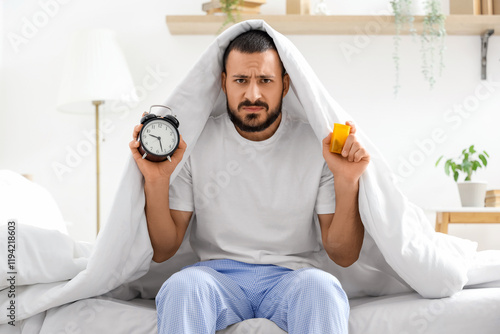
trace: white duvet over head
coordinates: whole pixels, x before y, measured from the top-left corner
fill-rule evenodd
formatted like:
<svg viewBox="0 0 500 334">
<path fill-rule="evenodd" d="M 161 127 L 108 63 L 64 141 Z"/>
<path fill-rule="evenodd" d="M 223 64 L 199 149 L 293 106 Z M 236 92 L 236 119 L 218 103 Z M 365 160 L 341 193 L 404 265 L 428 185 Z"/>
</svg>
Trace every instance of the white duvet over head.
<svg viewBox="0 0 500 334">
<path fill-rule="evenodd" d="M 78 243 L 61 234 L 56 236 L 50 231 L 27 226 L 19 229 L 18 242 L 20 251 L 28 241 L 30 246 L 23 250 L 23 266 L 18 268 L 17 278 L 24 285 L 16 287 L 17 320 L 26 318 L 50 308 L 80 299 L 109 293 L 116 297 L 127 299 L 135 297 L 152 298 L 166 279 L 181 267 L 197 261 L 188 242 L 189 228 L 181 248 L 174 257 L 159 265 L 151 261 L 153 252 L 149 238 L 144 210 L 143 178 L 131 155 L 121 180 L 108 221 L 100 233 L 91 253 L 83 250 Z M 340 268 L 327 257 L 319 267 L 338 277 L 349 297 L 388 294 L 414 290 L 424 297 L 434 298 L 449 296 L 462 289 L 467 282 L 470 263 L 476 256 L 475 243 L 434 232 L 422 210 L 408 201 L 395 185 L 392 172 L 377 149 L 359 128 L 356 135 L 371 155 L 372 161 L 360 179 L 359 196 L 359 210 L 365 229 L 365 237 L 359 260 L 349 268 Z M 354 120 L 334 100 L 323 86 L 297 48 L 286 38 L 261 20 L 251 20 L 234 25 L 214 40 L 183 80 L 163 103 L 173 109 L 180 122 L 180 132 L 188 145 L 185 157 L 174 173 L 173 180 L 191 152 L 209 116 L 225 111 L 225 96 L 221 89 L 222 55 L 229 42 L 241 33 L 251 29 L 263 29 L 273 38 L 282 61 L 290 77 L 291 87 L 283 102 L 283 107 L 295 118 L 302 118 L 310 123 L 319 143 L 330 132 L 334 122 L 343 123 L 347 120 Z M 53 262 L 50 252 L 56 252 L 60 271 L 54 274 L 32 269 Z M 74 270 L 75 259 L 85 257 L 86 266 L 69 281 L 66 267 Z M 489 264 L 492 268 L 484 280 L 500 280 L 499 261 Z M 6 229 L 2 225 L 0 247 L 6 249 Z M 3 294 L 0 298 L 0 307 L 5 310 L 11 301 Z M 48 252 L 39 251 L 48 240 L 53 240 L 52 249 Z M 0 324 L 9 321 L 4 311 L 0 315 Z M 474 275 L 474 284 L 482 283 L 481 275 Z M 5 288 L 6 276 L 0 288 Z M 5 270 L 3 260 L 0 269 Z"/>
<path fill-rule="evenodd" d="M 467 281 L 467 262 L 475 251 L 476 245 L 471 242 L 435 233 L 422 210 L 408 201 L 395 185 L 392 172 L 377 149 L 358 127 L 357 136 L 371 155 L 372 161 L 360 180 L 359 199 L 359 209 L 366 233 L 363 250 L 359 262 L 347 269 L 341 269 L 326 258 L 323 268 L 338 276 L 345 289 L 355 292 L 362 286 L 367 290 L 363 293 L 378 294 L 382 289 L 385 293 L 406 289 L 406 283 L 425 297 L 439 297 L 448 296 L 462 289 Z M 225 96 L 221 89 L 222 56 L 230 41 L 247 30 L 256 29 L 265 30 L 273 39 L 284 66 L 290 77 L 290 89 L 283 101 L 283 108 L 296 118 L 300 116 L 309 122 L 318 139 L 318 144 L 331 130 L 334 122 L 343 123 L 348 120 L 353 120 L 330 95 L 300 52 L 289 40 L 262 20 L 249 20 L 236 25 L 225 31 L 210 46 L 166 102 L 178 115 L 181 126 L 180 131 L 188 145 L 185 158 L 189 155 L 209 115 L 226 111 Z"/>
</svg>

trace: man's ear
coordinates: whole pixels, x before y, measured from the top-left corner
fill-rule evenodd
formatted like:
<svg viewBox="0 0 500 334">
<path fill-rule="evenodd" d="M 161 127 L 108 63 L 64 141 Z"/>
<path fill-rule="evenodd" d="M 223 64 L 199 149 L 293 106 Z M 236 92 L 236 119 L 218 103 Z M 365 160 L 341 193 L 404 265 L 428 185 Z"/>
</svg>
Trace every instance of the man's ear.
<svg viewBox="0 0 500 334">
<path fill-rule="evenodd" d="M 225 94 L 226 94 L 226 74 L 227 73 L 223 72 L 221 74 L 221 87 Z"/>
<path fill-rule="evenodd" d="M 282 98 L 284 98 L 288 92 L 290 83 L 290 78 L 287 72 L 283 77 L 283 93 Z"/>
</svg>

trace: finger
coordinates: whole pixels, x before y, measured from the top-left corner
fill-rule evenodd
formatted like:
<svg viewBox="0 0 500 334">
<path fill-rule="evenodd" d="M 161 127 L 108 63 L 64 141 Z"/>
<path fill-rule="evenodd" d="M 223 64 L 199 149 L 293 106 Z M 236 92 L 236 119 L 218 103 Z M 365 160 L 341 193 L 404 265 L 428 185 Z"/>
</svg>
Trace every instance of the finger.
<svg viewBox="0 0 500 334">
<path fill-rule="evenodd" d="M 143 124 L 138 124 L 140 125 L 136 125 L 133 130 L 133 138 L 134 140 L 137 139 L 140 131 L 143 126 Z"/>
<path fill-rule="evenodd" d="M 350 121 L 346 121 L 346 125 L 350 126 L 351 127 L 350 132 L 350 134 L 355 134 L 356 132 L 356 127 L 354 123 L 355 122 Z"/>
<path fill-rule="evenodd" d="M 325 149 L 325 147 L 329 149 L 331 142 L 332 133 L 330 132 L 322 141 L 323 146 Z"/>
<path fill-rule="evenodd" d="M 355 152 L 354 157 L 354 162 L 359 162 L 364 159 L 368 159 L 369 161 L 369 156 L 367 152 L 364 148 L 360 148 L 359 150 Z"/>
<path fill-rule="evenodd" d="M 356 152 L 362 148 L 359 142 L 357 142 L 357 141 L 353 143 L 349 152 L 347 159 L 350 162 L 354 162 L 354 160 Z"/>
<path fill-rule="evenodd" d="M 323 145 L 326 145 L 330 144 L 332 133 L 330 132 L 322 141 Z"/>
<path fill-rule="evenodd" d="M 351 148 L 347 157 L 347 160 L 350 162 L 354 162 L 355 158 L 355 156 L 356 152 L 360 150 L 362 148 L 359 142 L 354 142 L 351 147 Z"/>
<path fill-rule="evenodd" d="M 355 136 L 353 135 L 349 135 L 346 139 L 346 140 L 343 147 L 342 153 L 341 153 L 343 157 L 348 157 L 350 151 L 353 144 L 356 140 Z"/>
<path fill-rule="evenodd" d="M 181 134 L 180 137 L 179 148 L 180 148 L 185 151 L 187 147 L 187 144 L 183 139 Z"/>
<path fill-rule="evenodd" d="M 180 139 L 178 147 L 175 151 L 171 158 L 177 163 L 181 161 L 185 152 L 187 148 L 187 144 L 186 143 L 183 139 L 181 135 L 180 134 Z"/>
<path fill-rule="evenodd" d="M 183 154 L 185 151 L 187 147 L 187 145 L 185 141 L 183 139 L 181 134 L 180 137 L 180 138 L 178 147 L 176 151 L 176 152 L 179 151 Z"/>
<path fill-rule="evenodd" d="M 138 148 L 140 144 L 137 140 L 133 140 L 129 143 L 129 147 L 133 156 L 134 160 L 139 164 L 142 160 L 142 156 L 138 150 Z"/>
</svg>

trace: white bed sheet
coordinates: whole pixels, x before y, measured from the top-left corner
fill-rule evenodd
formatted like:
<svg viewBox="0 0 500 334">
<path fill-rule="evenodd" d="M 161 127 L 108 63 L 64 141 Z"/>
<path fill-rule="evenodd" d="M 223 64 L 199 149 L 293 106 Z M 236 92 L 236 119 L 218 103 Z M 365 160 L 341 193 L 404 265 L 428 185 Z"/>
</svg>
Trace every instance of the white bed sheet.
<svg viewBox="0 0 500 334">
<path fill-rule="evenodd" d="M 424 299 L 416 293 L 408 293 L 388 296 L 359 298 L 350 301 L 351 311 L 349 326 L 351 334 L 368 333 L 426 334 L 444 334 L 448 333 L 459 334 L 500 334 L 500 288 L 488 288 L 486 289 L 465 289 L 448 298 L 436 299 Z"/>
<path fill-rule="evenodd" d="M 485 288 L 481 289 L 466 289 L 449 298 L 437 299 L 424 299 L 416 293 L 406 293 L 388 296 L 355 298 L 350 301 L 351 311 L 349 326 L 350 334 L 392 334 L 444 334 L 448 333 L 459 334 L 496 334 L 500 333 L 500 288 Z M 156 314 L 154 300 L 136 299 L 128 302 L 105 297 L 99 297 L 82 300 L 51 309 L 21 323 L 13 333 L 32 334 L 85 333 L 117 333 L 156 334 Z M 216 334 L 285 334 L 275 324 L 266 319 L 250 319 L 218 332 Z"/>
</svg>

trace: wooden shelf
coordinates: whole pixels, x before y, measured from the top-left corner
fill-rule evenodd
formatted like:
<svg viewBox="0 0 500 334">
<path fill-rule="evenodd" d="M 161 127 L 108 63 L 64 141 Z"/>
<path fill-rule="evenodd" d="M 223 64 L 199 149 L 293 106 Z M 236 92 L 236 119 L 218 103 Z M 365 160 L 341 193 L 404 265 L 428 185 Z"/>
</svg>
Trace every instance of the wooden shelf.
<svg viewBox="0 0 500 334">
<path fill-rule="evenodd" d="M 395 35 L 394 16 L 377 16 L 373 15 L 359 16 L 325 16 L 303 15 L 241 15 L 241 20 L 256 19 L 263 19 L 275 29 L 283 34 L 292 35 L 356 35 L 360 34 L 377 35 Z M 192 16 L 166 16 L 166 22 L 172 35 L 216 35 L 224 20 L 224 16 L 208 15 L 194 15 Z M 500 33 L 500 15 L 449 15 L 446 19 L 446 30 L 448 35 L 480 35 L 489 29 L 494 29 L 496 33 Z M 419 33 L 422 29 L 423 16 L 416 16 L 414 25 Z M 401 34 L 409 34 L 407 27 Z"/>
</svg>

